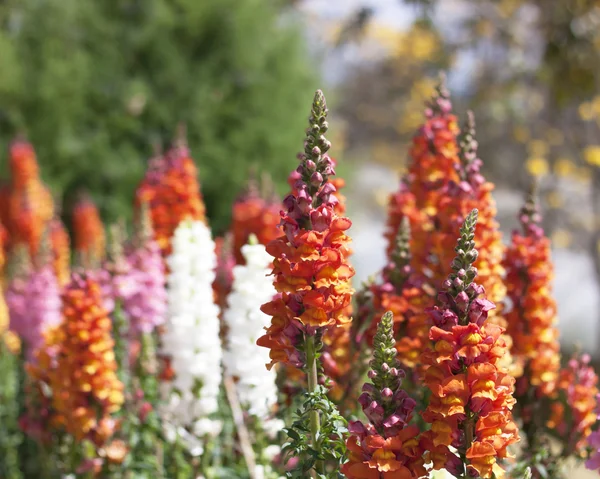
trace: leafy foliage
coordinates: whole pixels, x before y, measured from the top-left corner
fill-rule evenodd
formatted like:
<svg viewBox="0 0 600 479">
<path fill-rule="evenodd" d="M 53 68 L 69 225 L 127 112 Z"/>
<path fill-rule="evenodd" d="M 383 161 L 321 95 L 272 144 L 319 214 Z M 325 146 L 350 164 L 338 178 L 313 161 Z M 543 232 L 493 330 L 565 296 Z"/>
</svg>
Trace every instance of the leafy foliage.
<svg viewBox="0 0 600 479">
<path fill-rule="evenodd" d="M 153 144 L 170 144 L 178 123 L 186 124 L 189 144 L 204 181 L 204 193 L 212 223 L 218 231 L 225 229 L 231 202 L 244 182 L 253 163 L 268 171 L 281 183 L 293 167 L 298 135 L 305 122 L 304 106 L 314 90 L 314 70 L 307 62 L 304 45 L 294 27 L 280 21 L 278 3 L 261 0 L 148 0 L 111 0 L 104 2 L 69 0 L 11 0 L 0 4 L 0 68 L 4 73 L 0 79 L 0 149 L 4 151 L 15 134 L 24 133 L 37 149 L 43 173 L 56 195 L 65 195 L 67 211 L 80 187 L 91 191 L 107 220 L 130 216 L 134 188 L 141 178 Z"/>
<path fill-rule="evenodd" d="M 305 478 L 318 460 L 338 467 L 332 467 L 332 472 L 318 475 L 319 478 L 330 479 L 342 477 L 337 470 L 345 458 L 345 446 L 344 441 L 347 434 L 347 422 L 339 413 L 336 407 L 328 397 L 326 388 L 319 385 L 313 393 L 306 393 L 305 400 L 301 407 L 296 412 L 296 418 L 291 427 L 284 429 L 290 440 L 282 447 L 282 452 L 287 458 L 296 457 L 300 458 L 298 467 L 286 473 L 288 478 L 296 479 Z M 310 440 L 309 417 L 312 411 L 317 411 L 321 419 L 321 425 L 319 435 L 316 443 L 317 447 L 313 447 Z"/>
</svg>

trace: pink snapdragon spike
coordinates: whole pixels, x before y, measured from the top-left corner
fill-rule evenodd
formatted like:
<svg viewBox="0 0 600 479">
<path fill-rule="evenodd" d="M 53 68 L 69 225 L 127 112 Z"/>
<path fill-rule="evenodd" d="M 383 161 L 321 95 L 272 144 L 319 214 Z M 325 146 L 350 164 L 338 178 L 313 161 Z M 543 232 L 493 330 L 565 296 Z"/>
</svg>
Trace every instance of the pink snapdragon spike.
<svg viewBox="0 0 600 479">
<path fill-rule="evenodd" d="M 141 245 L 131 250 L 126 257 L 126 262 L 128 266 L 127 276 L 120 279 L 119 291 L 123 299 L 123 310 L 128 318 L 130 326 L 130 333 L 134 336 L 152 332 L 156 328 L 164 323 L 167 312 L 167 295 L 165 285 L 165 268 L 158 243 L 154 240 L 149 239 Z"/>
<path fill-rule="evenodd" d="M 27 275 L 15 278 L 9 286 L 6 292 L 6 299 L 10 317 L 10 328 L 20 336 L 25 345 L 28 360 L 33 360 L 33 354 L 42 344 L 44 340 L 44 332 L 50 327 L 57 325 L 61 319 L 61 309 L 60 290 L 57 279 L 51 265 L 47 264 L 40 268 L 31 270 Z"/>
</svg>

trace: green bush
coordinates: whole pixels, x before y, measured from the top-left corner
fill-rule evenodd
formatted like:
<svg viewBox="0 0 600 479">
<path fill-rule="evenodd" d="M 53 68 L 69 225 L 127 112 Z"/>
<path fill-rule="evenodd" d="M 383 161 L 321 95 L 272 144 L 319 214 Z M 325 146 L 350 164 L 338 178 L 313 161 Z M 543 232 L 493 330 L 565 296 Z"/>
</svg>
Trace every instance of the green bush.
<svg viewBox="0 0 600 479">
<path fill-rule="evenodd" d="M 153 144 L 169 145 L 180 121 L 187 126 L 189 145 L 198 164 L 209 215 L 218 232 L 226 228 L 232 200 L 246 180 L 248 171 L 254 165 L 270 172 L 281 185 L 296 161 L 295 155 L 302 147 L 300 136 L 308 115 L 307 108 L 317 83 L 299 31 L 280 15 L 282 6 L 277 2 L 262 0 L 11 0 L 0 4 L 0 149 L 5 171 L 7 145 L 15 134 L 23 133 L 36 146 L 43 176 L 55 193 L 64 199 L 67 212 L 75 193 L 82 187 L 91 192 L 108 222 L 130 213 L 134 189 L 142 176 Z"/>
</svg>

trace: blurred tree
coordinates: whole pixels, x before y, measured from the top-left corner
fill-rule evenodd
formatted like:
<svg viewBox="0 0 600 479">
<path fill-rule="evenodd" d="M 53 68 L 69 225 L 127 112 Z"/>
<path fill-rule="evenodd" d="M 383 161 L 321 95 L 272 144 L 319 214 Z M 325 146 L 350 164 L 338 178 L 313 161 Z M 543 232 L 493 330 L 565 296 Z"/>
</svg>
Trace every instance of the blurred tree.
<svg viewBox="0 0 600 479">
<path fill-rule="evenodd" d="M 295 154 L 301 147 L 301 136 L 308 112 L 305 107 L 316 87 L 315 67 L 311 66 L 300 33 L 281 12 L 286 3 L 272 0 L 47 0 L 6 0 L 0 4 L 0 123 L 0 150 L 5 151 L 12 136 L 22 133 L 36 146 L 44 177 L 56 193 L 66 198 L 67 212 L 75 192 L 83 187 L 91 192 L 107 221 L 130 215 L 134 188 L 141 178 L 153 144 L 169 144 L 180 121 L 186 124 L 192 154 L 197 161 L 209 215 L 217 231 L 226 228 L 233 198 L 246 181 L 248 170 L 253 164 L 270 171 L 276 181 L 283 182 L 295 162 Z"/>
</svg>

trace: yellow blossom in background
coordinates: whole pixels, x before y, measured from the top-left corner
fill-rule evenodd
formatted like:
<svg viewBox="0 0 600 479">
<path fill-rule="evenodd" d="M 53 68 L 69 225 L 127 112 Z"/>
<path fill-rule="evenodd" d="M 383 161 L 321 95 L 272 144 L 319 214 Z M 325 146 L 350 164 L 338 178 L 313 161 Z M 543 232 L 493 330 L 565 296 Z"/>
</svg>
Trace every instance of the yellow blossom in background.
<svg viewBox="0 0 600 479">
<path fill-rule="evenodd" d="M 498 13 L 503 19 L 507 19 L 513 16 L 518 9 L 520 8 L 521 4 L 521 0 L 502 0 L 498 5 L 497 3 L 496 8 Z"/>
<path fill-rule="evenodd" d="M 513 128 L 513 136 L 517 142 L 522 143 L 526 143 L 530 138 L 530 132 L 528 128 L 522 125 L 518 125 Z"/>
<path fill-rule="evenodd" d="M 591 165 L 596 166 L 600 166 L 600 146 L 596 145 L 592 145 L 587 147 L 583 151 L 583 155 L 586 162 Z"/>
<path fill-rule="evenodd" d="M 390 192 L 383 188 L 377 188 L 373 193 L 373 195 L 378 206 L 385 207 L 387 207 Z"/>
<path fill-rule="evenodd" d="M 565 177 L 574 176 L 577 170 L 576 166 L 571 159 L 567 158 L 559 158 L 555 163 L 553 168 L 555 176 L 561 177 Z"/>
<path fill-rule="evenodd" d="M 406 34 L 392 27 L 383 25 L 375 22 L 368 22 L 365 33 L 366 37 L 379 43 L 385 50 L 389 50 L 392 55 L 395 55 L 399 45 L 406 46 L 405 38 Z"/>
<path fill-rule="evenodd" d="M 557 191 L 550 191 L 546 196 L 546 201 L 549 207 L 556 209 L 562 207 L 564 204 L 564 200 L 561 194 Z"/>
<path fill-rule="evenodd" d="M 589 168 L 585 167 L 579 167 L 577 171 L 575 177 L 578 181 L 586 185 L 590 183 L 591 179 L 591 172 Z"/>
<path fill-rule="evenodd" d="M 566 249 L 571 245 L 572 241 L 572 236 L 570 232 L 562 229 L 558 229 L 552 233 L 551 239 L 553 247 L 561 249 Z"/>
<path fill-rule="evenodd" d="M 533 176 L 539 177 L 540 176 L 544 176 L 548 174 L 549 170 L 548 162 L 545 158 L 539 157 L 530 157 L 526 162 L 526 168 L 529 173 Z"/>
<path fill-rule="evenodd" d="M 19 355 L 21 350 L 21 342 L 19 336 L 12 331 L 8 330 L 1 335 L 1 340 L 3 341 L 10 352 L 15 355 Z"/>
<path fill-rule="evenodd" d="M 589 102 L 584 102 L 579 105 L 578 110 L 579 115 L 581 119 L 585 121 L 589 121 L 593 119 L 595 115 L 593 105 Z"/>
<path fill-rule="evenodd" d="M 548 142 L 549 143 L 554 146 L 558 146 L 563 144 L 564 142 L 564 135 L 561 130 L 560 130 L 556 128 L 550 128 L 546 131 L 545 135 Z"/>
<path fill-rule="evenodd" d="M 600 95 L 599 95 L 595 97 L 594 98 L 592 102 L 592 108 L 596 116 L 600 115 Z"/>
<path fill-rule="evenodd" d="M 547 142 L 543 140 L 538 139 L 534 139 L 529 142 L 527 146 L 528 151 L 531 156 L 538 157 L 544 157 L 548 155 L 549 151 L 549 147 Z"/>
</svg>

